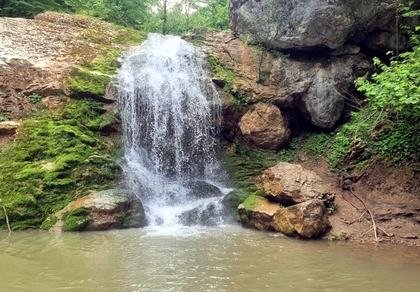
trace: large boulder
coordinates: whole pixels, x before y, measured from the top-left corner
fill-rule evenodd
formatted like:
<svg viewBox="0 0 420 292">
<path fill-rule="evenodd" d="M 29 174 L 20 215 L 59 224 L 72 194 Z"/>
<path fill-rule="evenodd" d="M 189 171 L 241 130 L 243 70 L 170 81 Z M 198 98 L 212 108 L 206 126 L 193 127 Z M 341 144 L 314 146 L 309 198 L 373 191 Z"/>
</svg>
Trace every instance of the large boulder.
<svg viewBox="0 0 420 292">
<path fill-rule="evenodd" d="M 262 178 L 263 189 L 265 194 L 265 197 L 272 201 L 282 204 L 284 206 L 289 206 L 305 202 L 309 200 L 316 199 L 322 200 L 327 206 L 331 205 L 334 200 L 334 194 L 328 191 L 328 186 L 323 183 L 321 178 L 315 173 L 302 167 L 301 165 L 280 162 L 275 166 L 264 171 Z"/>
<path fill-rule="evenodd" d="M 300 236 L 306 238 L 313 238 L 322 235 L 330 225 L 329 223 L 327 211 L 322 201 L 314 199 L 309 201 L 285 208 L 279 209 L 273 217 L 273 220 L 271 226 L 276 230 L 290 236 Z"/>
<path fill-rule="evenodd" d="M 267 200 L 261 197 L 257 196 L 250 196 L 243 203 L 238 206 L 238 213 L 241 224 L 246 227 L 254 228 L 260 230 L 268 230 L 272 229 L 272 225 L 273 217 L 276 213 L 281 207 L 277 204 L 271 203 Z"/>
<path fill-rule="evenodd" d="M 394 44 L 386 38 L 379 36 L 382 32 L 391 34 L 395 26 L 396 0 L 373 0 L 369 1 L 351 0 L 326 1 L 322 0 L 299 0 L 295 1 L 281 0 L 232 0 L 230 7 L 231 28 L 236 34 L 250 37 L 254 41 L 273 48 L 307 50 L 318 48 L 336 49 L 350 42 L 361 44 L 375 36 L 374 45 L 385 50 L 395 49 Z M 380 45 L 378 41 L 384 41 Z"/>
<path fill-rule="evenodd" d="M 354 87 L 353 83 L 355 78 L 366 74 L 371 67 L 371 62 L 367 56 L 363 54 L 350 55 L 325 58 L 301 58 L 297 59 L 287 58 L 281 58 L 274 62 L 269 80 L 267 80 L 267 86 L 273 90 L 273 101 L 280 106 L 285 107 L 297 107 L 312 124 L 321 128 L 331 129 L 340 117 L 344 108 L 344 99 L 347 93 L 352 91 Z M 256 97 L 256 101 L 261 97 Z"/>
<path fill-rule="evenodd" d="M 252 143 L 257 146 L 264 149 L 276 150 L 288 141 L 290 134 L 290 130 L 287 122 L 282 116 L 280 109 L 276 105 L 265 103 L 263 104 L 257 104 L 242 117 L 240 121 L 239 126 L 243 136 Z"/>
<path fill-rule="evenodd" d="M 66 231 L 105 230 L 121 228 L 138 227 L 143 227 L 147 224 L 143 206 L 140 200 L 130 191 L 117 189 L 110 189 L 104 191 L 94 192 L 71 203 L 64 208 L 48 218 L 42 225 L 42 229 L 50 229 L 55 232 Z"/>
</svg>

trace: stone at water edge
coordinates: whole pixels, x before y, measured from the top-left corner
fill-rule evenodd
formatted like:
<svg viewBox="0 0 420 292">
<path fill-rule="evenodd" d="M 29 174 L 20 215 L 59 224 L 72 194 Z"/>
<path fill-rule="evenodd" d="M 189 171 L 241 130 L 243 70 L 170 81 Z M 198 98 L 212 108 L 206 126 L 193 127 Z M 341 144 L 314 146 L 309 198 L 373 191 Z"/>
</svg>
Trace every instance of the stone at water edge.
<svg viewBox="0 0 420 292">
<path fill-rule="evenodd" d="M 326 208 L 322 201 L 314 199 L 309 201 L 288 207 L 279 209 L 273 217 L 271 227 L 289 236 L 296 236 L 298 235 L 305 238 L 311 238 L 320 236 L 327 230 L 330 225 Z"/>
<path fill-rule="evenodd" d="M 68 231 L 103 230 L 136 227 L 143 227 L 147 224 L 143 206 L 140 200 L 131 192 L 127 190 L 114 189 L 104 190 L 105 191 L 94 192 L 71 203 L 64 208 L 48 218 L 43 224 L 43 226 L 48 226 L 48 221 L 58 221 L 49 229 L 55 232 Z"/>
<path fill-rule="evenodd" d="M 272 104 L 265 103 L 261 104 L 257 104 L 242 117 L 239 123 L 239 126 L 243 136 L 255 145 L 263 149 L 277 150 L 288 141 L 290 134 L 290 130 L 287 122 L 283 117 L 279 108 Z"/>
<path fill-rule="evenodd" d="M 183 225 L 188 226 L 192 226 L 196 225 L 203 226 L 216 226 L 221 216 L 220 211 L 214 203 L 210 203 L 204 208 L 197 207 L 191 210 L 186 211 L 179 215 L 178 218 Z"/>
<path fill-rule="evenodd" d="M 300 203 L 313 199 L 318 199 L 323 201 L 327 205 L 332 205 L 335 197 L 335 195 L 328 191 L 328 186 L 324 184 L 319 176 L 315 173 L 302 167 L 301 165 L 280 162 L 276 166 L 269 168 L 263 172 L 262 180 L 265 197 L 272 201 L 288 206 Z"/>
<path fill-rule="evenodd" d="M 272 229 L 272 225 L 273 217 L 276 213 L 281 208 L 280 205 L 268 202 L 267 200 L 261 197 L 255 196 L 250 196 L 243 203 L 238 206 L 238 213 L 240 221 L 242 226 L 253 228 L 260 230 L 268 230 Z"/>
</svg>

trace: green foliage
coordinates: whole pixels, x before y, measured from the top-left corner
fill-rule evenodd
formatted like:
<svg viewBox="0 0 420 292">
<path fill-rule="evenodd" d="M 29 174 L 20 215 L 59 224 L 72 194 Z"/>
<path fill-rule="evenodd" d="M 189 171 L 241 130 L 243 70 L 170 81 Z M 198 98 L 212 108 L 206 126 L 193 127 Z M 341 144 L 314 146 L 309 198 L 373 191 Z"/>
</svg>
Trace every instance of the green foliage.
<svg viewBox="0 0 420 292">
<path fill-rule="evenodd" d="M 343 163 L 348 157 L 349 150 L 354 146 L 363 147 L 363 154 L 359 157 L 358 165 L 366 165 L 368 157 L 376 157 L 376 159 L 386 159 L 401 163 L 420 160 L 420 126 L 418 122 L 420 118 L 420 56 L 419 37 L 415 32 L 418 28 L 412 30 L 411 39 L 414 45 L 413 50 L 390 58 L 389 66 L 375 57 L 374 62 L 379 70 L 369 79 L 365 77 L 357 79 L 355 83 L 358 90 L 366 95 L 368 105 L 359 112 L 352 114 L 352 121 L 344 126 L 337 134 L 330 157 L 330 165 L 334 168 L 343 168 Z M 420 15 L 420 11 L 414 11 L 409 8 L 400 6 L 399 10 L 404 18 Z"/>
<path fill-rule="evenodd" d="M 35 120 L 27 120 L 22 123 L 15 143 L 1 149 L 0 156 L 0 166 L 2 170 L 0 174 L 0 197 L 9 214 L 12 229 L 38 228 L 48 216 L 62 208 L 75 198 L 83 195 L 87 190 L 104 189 L 109 188 L 113 182 L 120 178 L 120 169 L 116 164 L 105 142 L 96 131 L 102 114 L 99 103 L 81 100 L 72 102 L 61 112 L 40 116 Z M 3 215 L 0 214 L 0 222 L 4 221 Z"/>
<path fill-rule="evenodd" d="M 315 159 L 317 159 L 324 155 L 327 151 L 328 147 L 331 143 L 332 137 L 330 134 L 324 133 L 313 133 L 308 135 L 307 134 L 305 143 L 303 144 L 302 149 L 306 154 Z"/>
<path fill-rule="evenodd" d="M 65 4 L 62 0 L 0 0 L 0 16 L 11 17 L 16 17 L 33 18 L 37 14 L 41 12 L 47 11 L 70 12 L 70 10 Z"/>
<path fill-rule="evenodd" d="M 0 122 L 7 121 L 8 121 L 8 119 L 3 112 L 0 111 Z"/>
<path fill-rule="evenodd" d="M 41 95 L 37 93 L 34 93 L 28 96 L 28 98 L 29 102 L 33 104 L 35 104 L 41 101 L 42 100 L 42 96 Z"/>
</svg>

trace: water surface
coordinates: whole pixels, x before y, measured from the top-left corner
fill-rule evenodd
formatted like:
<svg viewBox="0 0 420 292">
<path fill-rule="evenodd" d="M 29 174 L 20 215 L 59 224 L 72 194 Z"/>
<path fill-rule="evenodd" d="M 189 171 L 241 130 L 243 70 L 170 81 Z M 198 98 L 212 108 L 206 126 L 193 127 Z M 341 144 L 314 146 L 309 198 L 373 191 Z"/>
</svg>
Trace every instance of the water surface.
<svg viewBox="0 0 420 292">
<path fill-rule="evenodd" d="M 0 291 L 43 291 L 195 291 L 346 291 L 406 291 L 420 291 L 420 249 L 391 246 L 377 247 L 344 242 L 304 241 L 281 237 L 274 237 L 268 233 L 244 229 L 237 226 L 210 228 L 163 228 L 159 227 L 102 232 L 68 233 L 59 235 L 42 232 L 15 232 L 7 239 L 7 233 L 0 233 Z"/>
</svg>

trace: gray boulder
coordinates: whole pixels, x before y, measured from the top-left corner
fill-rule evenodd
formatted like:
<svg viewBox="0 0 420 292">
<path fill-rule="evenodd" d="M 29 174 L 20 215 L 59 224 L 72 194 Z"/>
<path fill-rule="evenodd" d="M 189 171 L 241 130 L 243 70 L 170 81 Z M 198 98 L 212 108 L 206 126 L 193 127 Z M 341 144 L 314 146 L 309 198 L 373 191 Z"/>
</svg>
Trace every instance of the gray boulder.
<svg viewBox="0 0 420 292">
<path fill-rule="evenodd" d="M 337 49 L 347 42 L 361 44 L 375 36 L 373 44 L 385 50 L 395 49 L 394 44 L 380 34 L 392 32 L 395 26 L 396 0 L 373 0 L 369 1 L 353 0 L 339 0 L 335 1 L 315 0 L 298 0 L 294 1 L 282 0 L 232 0 L 230 7 L 231 28 L 237 34 L 250 37 L 253 41 L 273 48 L 307 50 L 318 48 Z"/>
<path fill-rule="evenodd" d="M 219 197 L 223 195 L 222 191 L 216 186 L 212 184 L 205 181 L 197 180 L 198 181 L 194 181 L 188 182 L 185 186 L 189 189 L 188 193 L 188 197 L 200 199 L 214 197 Z"/>
<path fill-rule="evenodd" d="M 344 107 L 344 98 L 347 93 L 352 91 L 354 79 L 367 73 L 371 67 L 371 62 L 368 57 L 363 54 L 351 55 L 327 58 L 293 59 L 289 58 L 281 59 L 273 63 L 272 75 L 267 84 L 274 89 L 274 102 L 280 106 L 285 107 L 297 107 L 312 124 L 321 128 L 331 129 L 342 114 Z"/>
</svg>

